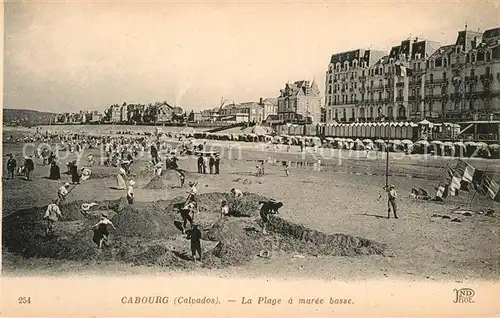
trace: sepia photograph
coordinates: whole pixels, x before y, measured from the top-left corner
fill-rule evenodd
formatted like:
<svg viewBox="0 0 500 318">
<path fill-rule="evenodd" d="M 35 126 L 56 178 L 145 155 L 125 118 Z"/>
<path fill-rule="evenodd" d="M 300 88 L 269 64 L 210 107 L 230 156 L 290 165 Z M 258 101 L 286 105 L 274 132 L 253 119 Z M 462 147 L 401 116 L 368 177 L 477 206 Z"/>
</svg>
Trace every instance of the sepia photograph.
<svg viewBox="0 0 500 318">
<path fill-rule="evenodd" d="M 2 298 L 5 316 L 146 316 L 150 315 L 177 316 L 357 316 L 498 315 L 500 244 L 500 8 L 495 1 L 347 2 L 198 1 L 194 2 L 148 1 L 7 1 L 3 3 L 2 216 Z"/>
</svg>

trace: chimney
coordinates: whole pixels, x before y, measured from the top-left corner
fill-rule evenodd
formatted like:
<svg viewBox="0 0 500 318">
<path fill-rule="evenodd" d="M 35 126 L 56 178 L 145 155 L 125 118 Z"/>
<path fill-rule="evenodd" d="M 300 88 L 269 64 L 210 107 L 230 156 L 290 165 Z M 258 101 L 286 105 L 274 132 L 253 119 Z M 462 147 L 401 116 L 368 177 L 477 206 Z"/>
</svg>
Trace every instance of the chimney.
<svg viewBox="0 0 500 318">
<path fill-rule="evenodd" d="M 264 104 L 263 103 L 263 99 L 261 96 L 259 104 L 260 105 Z"/>
</svg>

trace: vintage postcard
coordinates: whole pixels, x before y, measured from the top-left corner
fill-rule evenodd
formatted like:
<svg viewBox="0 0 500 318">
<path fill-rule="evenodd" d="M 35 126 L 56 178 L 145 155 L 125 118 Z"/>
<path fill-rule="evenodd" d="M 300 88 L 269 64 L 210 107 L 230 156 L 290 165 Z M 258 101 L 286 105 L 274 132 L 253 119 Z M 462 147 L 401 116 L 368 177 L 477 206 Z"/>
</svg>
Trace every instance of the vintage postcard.
<svg viewBox="0 0 500 318">
<path fill-rule="evenodd" d="M 7 1 L 3 3 L 2 216 L 2 270 L 1 315 L 5 317 L 345 317 L 490 317 L 499 316 L 500 200 L 500 8 L 495 1 L 427 1 L 423 2 L 371 1 L 191 1 Z"/>
</svg>

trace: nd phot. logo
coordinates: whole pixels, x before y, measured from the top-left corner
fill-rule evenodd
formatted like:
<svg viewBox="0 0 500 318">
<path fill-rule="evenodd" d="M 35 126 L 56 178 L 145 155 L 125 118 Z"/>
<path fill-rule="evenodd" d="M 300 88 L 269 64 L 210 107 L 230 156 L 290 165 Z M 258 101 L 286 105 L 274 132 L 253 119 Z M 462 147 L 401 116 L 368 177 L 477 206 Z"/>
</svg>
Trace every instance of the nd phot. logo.
<svg viewBox="0 0 500 318">
<path fill-rule="evenodd" d="M 475 293 L 475 291 L 473 289 L 469 288 L 464 288 L 460 289 L 456 289 L 452 290 L 456 293 L 455 300 L 454 299 L 453 303 L 473 303 L 475 302 L 471 299 L 474 297 Z"/>
</svg>

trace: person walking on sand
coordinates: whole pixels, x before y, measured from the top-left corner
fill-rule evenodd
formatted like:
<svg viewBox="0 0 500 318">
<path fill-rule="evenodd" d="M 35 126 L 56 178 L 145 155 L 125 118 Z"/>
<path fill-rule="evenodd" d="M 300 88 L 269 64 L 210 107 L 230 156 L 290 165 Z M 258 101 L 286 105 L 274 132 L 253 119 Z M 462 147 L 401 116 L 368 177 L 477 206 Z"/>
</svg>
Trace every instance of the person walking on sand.
<svg viewBox="0 0 500 318">
<path fill-rule="evenodd" d="M 16 169 L 17 163 L 12 154 L 8 154 L 9 158 L 7 162 L 7 179 L 14 179 L 14 174 Z"/>
<path fill-rule="evenodd" d="M 98 246 L 98 249 L 101 250 L 103 243 L 105 246 L 109 246 L 109 231 L 108 226 L 110 226 L 115 230 L 117 229 L 116 228 L 113 224 L 108 218 L 108 217 L 106 213 L 102 213 L 100 220 L 100 221 L 93 226 L 92 229 L 94 231 L 93 240 Z"/>
<path fill-rule="evenodd" d="M 58 201 L 57 199 L 54 199 L 52 203 L 47 206 L 47 209 L 43 217 L 43 219 L 47 221 L 46 226 L 46 235 L 48 236 L 53 234 L 54 228 L 54 224 L 60 219 L 62 219 L 62 215 L 59 206 L 57 205 Z"/>
<path fill-rule="evenodd" d="M 68 188 L 70 187 L 70 183 L 69 182 L 65 182 L 65 184 L 58 189 L 58 196 L 61 203 L 63 203 L 66 199 L 66 198 L 69 193 Z"/>
<path fill-rule="evenodd" d="M 190 231 L 190 235 L 191 249 L 193 261 L 196 262 L 196 252 L 199 256 L 199 261 L 202 261 L 202 255 L 201 242 L 202 234 L 198 227 L 198 224 L 194 223 L 193 225 L 192 223 L 192 230 Z"/>
<path fill-rule="evenodd" d="M 390 185 L 386 190 L 388 193 L 388 214 L 387 218 L 390 218 L 391 206 L 394 216 L 394 218 L 398 219 L 397 212 L 397 207 L 396 203 L 397 193 L 394 185 Z"/>
<path fill-rule="evenodd" d="M 285 176 L 288 177 L 290 172 L 290 166 L 288 162 L 286 162 L 284 167 L 285 171 Z"/>
<path fill-rule="evenodd" d="M 129 183 L 129 185 L 127 189 L 127 200 L 129 204 L 133 204 L 134 200 L 134 188 L 135 182 L 134 180 L 130 180 Z"/>
</svg>

